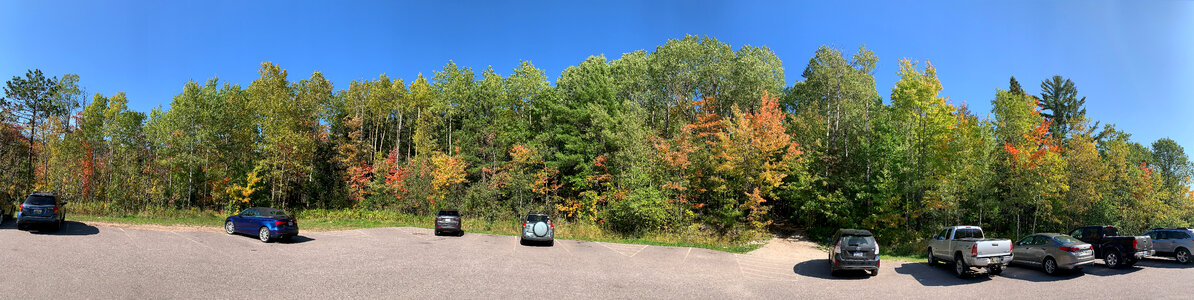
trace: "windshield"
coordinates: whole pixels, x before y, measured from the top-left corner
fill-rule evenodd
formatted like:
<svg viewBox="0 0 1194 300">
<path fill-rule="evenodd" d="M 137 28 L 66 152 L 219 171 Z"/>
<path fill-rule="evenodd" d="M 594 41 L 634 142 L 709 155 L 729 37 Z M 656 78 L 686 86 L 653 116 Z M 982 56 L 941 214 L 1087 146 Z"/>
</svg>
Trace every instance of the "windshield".
<svg viewBox="0 0 1194 300">
<path fill-rule="evenodd" d="M 289 216 L 285 212 L 279 209 L 268 208 L 264 208 L 262 209 L 258 209 L 258 210 L 262 216 L 270 217 L 277 216 Z"/>
<path fill-rule="evenodd" d="M 548 217 L 543 215 L 528 215 L 526 221 L 531 223 L 544 222 L 548 220 Z"/>
<path fill-rule="evenodd" d="M 1065 235 L 1061 236 L 1056 236 L 1055 235 L 1054 240 L 1061 244 L 1066 245 L 1071 244 L 1082 243 L 1081 241 L 1076 239 L 1069 236 L 1063 236 Z"/>
<path fill-rule="evenodd" d="M 438 214 L 438 216 L 444 216 L 455 217 L 459 217 L 459 215 L 458 211 L 440 211 Z"/>
<path fill-rule="evenodd" d="M 958 229 L 955 234 L 954 239 L 963 239 L 970 238 L 981 239 L 983 238 L 983 234 L 981 230 L 972 228 L 967 229 L 966 227 L 962 229 Z"/>
<path fill-rule="evenodd" d="M 850 246 L 864 246 L 873 245 L 875 242 L 873 236 L 843 236 L 841 241 L 843 245 Z"/>
<path fill-rule="evenodd" d="M 30 205 L 55 205 L 55 201 L 54 197 L 40 196 L 29 196 L 24 203 Z"/>
</svg>

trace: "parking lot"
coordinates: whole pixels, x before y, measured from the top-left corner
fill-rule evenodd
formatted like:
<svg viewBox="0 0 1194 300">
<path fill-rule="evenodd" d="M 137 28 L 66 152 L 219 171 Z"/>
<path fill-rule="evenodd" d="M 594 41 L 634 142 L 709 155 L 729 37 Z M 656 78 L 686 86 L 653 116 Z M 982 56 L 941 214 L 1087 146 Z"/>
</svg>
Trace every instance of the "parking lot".
<svg viewBox="0 0 1194 300">
<path fill-rule="evenodd" d="M 734 254 L 701 249 L 558 240 L 553 247 L 520 246 L 517 237 L 467 233 L 461 237 L 437 237 L 427 228 L 383 228 L 305 233 L 291 242 L 264 244 L 251 237 L 206 231 L 154 230 L 99 226 L 70 221 L 59 233 L 33 233 L 16 230 L 12 220 L 0 225 L 0 264 L 6 272 L 0 286 L 8 298 L 249 298 L 272 297 L 295 298 L 427 298 L 437 297 L 478 299 L 532 297 L 565 298 L 623 298 L 736 299 L 753 298 L 868 297 L 881 299 L 942 298 L 1012 299 L 1029 298 L 1189 299 L 1194 296 L 1194 269 L 1168 260 L 1145 260 L 1133 268 L 1114 270 L 1095 265 L 1078 274 L 1048 276 L 1037 270 L 1012 267 L 1001 276 L 957 279 L 946 266 L 931 267 L 922 262 L 908 263 L 885 262 L 879 276 L 829 276 L 823 252 L 799 246 L 784 248 L 769 247 L 747 254 Z"/>
</svg>

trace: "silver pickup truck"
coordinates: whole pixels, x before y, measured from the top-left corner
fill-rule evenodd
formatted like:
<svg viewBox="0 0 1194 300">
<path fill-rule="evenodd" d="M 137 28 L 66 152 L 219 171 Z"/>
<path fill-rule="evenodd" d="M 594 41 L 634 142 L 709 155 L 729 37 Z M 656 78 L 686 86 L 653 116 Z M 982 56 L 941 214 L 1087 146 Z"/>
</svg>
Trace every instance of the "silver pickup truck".
<svg viewBox="0 0 1194 300">
<path fill-rule="evenodd" d="M 969 274 L 973 268 L 987 268 L 988 274 L 993 275 L 999 275 L 1012 260 L 1012 241 L 1007 239 L 985 239 L 981 228 L 976 226 L 956 226 L 943 229 L 939 234 L 933 236 L 927 249 L 928 263 L 933 266 L 939 261 L 952 262 L 957 276 L 961 278 Z"/>
</svg>

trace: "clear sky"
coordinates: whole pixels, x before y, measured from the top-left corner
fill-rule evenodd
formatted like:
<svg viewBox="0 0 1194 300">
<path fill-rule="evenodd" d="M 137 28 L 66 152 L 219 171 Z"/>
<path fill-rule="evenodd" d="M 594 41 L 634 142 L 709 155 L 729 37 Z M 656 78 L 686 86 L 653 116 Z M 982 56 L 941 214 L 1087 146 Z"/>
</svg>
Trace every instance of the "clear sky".
<svg viewBox="0 0 1194 300">
<path fill-rule="evenodd" d="M 1039 94 L 1039 82 L 1056 73 L 1071 78 L 1087 101 L 1088 116 L 1132 133 L 1134 140 L 1146 145 L 1161 137 L 1170 137 L 1191 152 L 1194 144 L 1194 40 L 1194 1 L 913 1 L 810 1 L 806 2 L 708 1 L 531 1 L 508 3 L 501 1 L 325 1 L 4 1 L 0 5 L 0 74 L 5 80 L 35 67 L 55 76 L 75 72 L 88 94 L 127 92 L 131 108 L 145 112 L 159 105 L 165 107 L 188 79 L 203 82 L 211 77 L 248 86 L 262 61 L 273 61 L 289 71 L 292 80 L 304 79 L 317 69 L 340 88 L 353 80 L 374 78 L 383 73 L 410 81 L 417 73 L 431 74 L 451 59 L 461 65 L 479 69 L 489 66 L 506 75 L 522 60 L 530 60 L 554 79 L 565 68 L 598 53 L 612 59 L 626 52 L 654 47 L 687 34 L 712 36 L 736 48 L 744 45 L 769 46 L 783 60 L 789 84 L 800 80 L 799 75 L 818 45 L 831 45 L 851 54 L 862 44 L 873 50 L 880 59 L 876 75 L 879 92 L 886 97 L 895 82 L 898 58 L 929 60 L 936 66 L 947 97 L 981 115 L 987 113 L 996 88 L 1007 88 L 1009 76 L 1015 76 L 1030 93 Z"/>
</svg>

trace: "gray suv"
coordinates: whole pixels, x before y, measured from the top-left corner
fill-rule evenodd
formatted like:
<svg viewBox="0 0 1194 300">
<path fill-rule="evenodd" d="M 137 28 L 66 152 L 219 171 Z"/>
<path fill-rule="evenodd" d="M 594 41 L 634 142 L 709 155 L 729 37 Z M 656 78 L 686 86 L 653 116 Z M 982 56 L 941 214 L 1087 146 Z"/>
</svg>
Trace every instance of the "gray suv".
<svg viewBox="0 0 1194 300">
<path fill-rule="evenodd" d="M 1191 251 L 1194 250 L 1194 230 L 1187 228 L 1157 228 L 1147 232 L 1146 235 L 1152 238 L 1153 242 L 1153 246 L 1157 256 L 1166 256 L 1173 257 L 1179 262 L 1183 264 L 1190 264 L 1192 260 Z"/>
<path fill-rule="evenodd" d="M 538 242 L 547 243 L 548 247 L 554 245 L 554 227 L 548 215 L 541 213 L 529 213 L 524 219 L 522 233 L 520 237 L 520 244 L 525 245 L 529 242 Z"/>
</svg>

